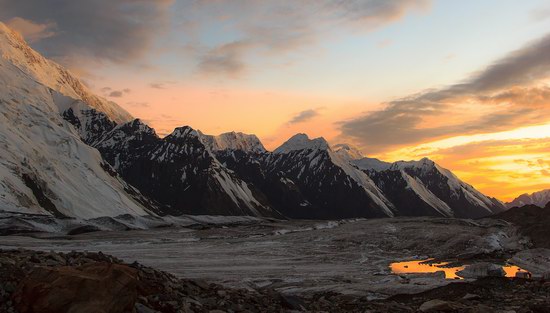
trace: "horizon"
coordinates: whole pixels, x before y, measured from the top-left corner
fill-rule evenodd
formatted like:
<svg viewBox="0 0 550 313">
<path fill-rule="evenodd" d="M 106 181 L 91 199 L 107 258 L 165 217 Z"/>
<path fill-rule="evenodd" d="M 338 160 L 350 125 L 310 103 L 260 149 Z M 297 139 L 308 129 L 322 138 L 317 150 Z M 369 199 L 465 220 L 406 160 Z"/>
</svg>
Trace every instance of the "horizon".
<svg viewBox="0 0 550 313">
<path fill-rule="evenodd" d="M 92 91 L 118 104 L 153 128 L 162 137 L 176 127 L 186 125 L 212 135 L 233 131 L 256 135 L 270 152 L 297 133 L 306 133 L 310 138 L 323 137 L 332 145 L 344 143 L 357 147 L 363 155 L 385 161 L 414 160 L 428 157 L 487 195 L 508 202 L 522 194 L 548 189 L 550 183 L 550 126 L 550 4 L 541 0 L 532 0 L 521 2 L 492 0 L 481 3 L 457 3 L 449 1 L 407 0 L 384 3 L 366 2 L 337 3 L 332 1 L 300 3 L 285 1 L 276 4 L 256 1 L 181 1 L 160 0 L 127 4 L 98 1 L 77 6 L 67 5 L 53 9 L 38 0 L 33 4 L 1 3 L 0 21 L 19 32 L 34 49 L 66 67 L 83 79 Z"/>
</svg>

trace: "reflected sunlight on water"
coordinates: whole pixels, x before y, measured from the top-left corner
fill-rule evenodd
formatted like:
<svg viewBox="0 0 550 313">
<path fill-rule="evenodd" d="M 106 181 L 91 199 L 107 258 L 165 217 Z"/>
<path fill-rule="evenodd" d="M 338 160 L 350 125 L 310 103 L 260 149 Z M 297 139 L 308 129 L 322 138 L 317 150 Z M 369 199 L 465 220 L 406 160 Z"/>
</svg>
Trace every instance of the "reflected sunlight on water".
<svg viewBox="0 0 550 313">
<path fill-rule="evenodd" d="M 433 258 L 431 259 L 397 262 L 391 263 L 390 266 L 391 272 L 395 274 L 420 274 L 435 273 L 441 271 L 445 273 L 445 279 L 464 279 L 456 274 L 467 266 L 455 266 L 457 267 L 448 266 L 449 262 L 432 263 Z M 525 270 L 515 265 L 506 265 L 502 266 L 506 277 L 515 277 L 517 272 L 525 272 Z"/>
<path fill-rule="evenodd" d="M 444 267 L 449 264 L 449 262 L 433 263 L 427 263 L 434 259 L 428 259 L 424 260 L 418 260 L 399 262 L 391 263 L 390 266 L 392 273 L 399 274 L 427 273 L 433 273 L 443 271 L 446 279 L 463 279 L 455 273 L 465 268 L 465 266 L 453 267 Z"/>
</svg>

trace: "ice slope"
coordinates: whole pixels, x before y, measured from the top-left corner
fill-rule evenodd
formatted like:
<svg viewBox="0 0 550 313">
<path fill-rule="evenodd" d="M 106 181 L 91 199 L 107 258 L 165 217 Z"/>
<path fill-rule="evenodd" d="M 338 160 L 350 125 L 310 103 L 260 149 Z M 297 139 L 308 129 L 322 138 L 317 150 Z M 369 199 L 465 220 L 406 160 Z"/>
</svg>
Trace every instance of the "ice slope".
<svg viewBox="0 0 550 313">
<path fill-rule="evenodd" d="M 45 58 L 37 52 L 30 48 L 20 35 L 9 28 L 0 21 L 0 51 L 2 59 L 16 66 L 15 67 L 29 78 L 64 95 L 76 100 L 81 100 L 93 108 L 104 113 L 113 121 L 117 123 L 123 123 L 133 119 L 129 113 L 116 104 L 99 97 L 90 92 L 82 83 L 67 70 L 58 64 Z"/>
<path fill-rule="evenodd" d="M 149 213 L 125 191 L 133 189 L 108 171 L 110 167 L 104 163 L 98 151 L 83 143 L 75 129 L 61 115 L 60 108 L 54 100 L 59 93 L 76 97 L 73 101 L 80 99 L 89 100 L 99 108 L 106 108 L 119 120 L 125 118 L 125 113 L 89 94 L 82 85 L 59 66 L 45 59 L 27 46 L 19 36 L 0 23 L 0 209 L 13 212 L 46 214 L 84 218 L 92 218 L 102 216 L 114 216 L 123 214 L 144 215 Z"/>
</svg>

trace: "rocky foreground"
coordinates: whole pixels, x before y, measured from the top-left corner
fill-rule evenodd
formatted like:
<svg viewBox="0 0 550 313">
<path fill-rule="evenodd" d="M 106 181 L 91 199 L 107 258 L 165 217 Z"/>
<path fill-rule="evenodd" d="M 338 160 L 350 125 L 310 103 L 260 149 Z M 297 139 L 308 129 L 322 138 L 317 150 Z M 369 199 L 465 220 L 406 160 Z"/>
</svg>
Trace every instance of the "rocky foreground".
<svg viewBox="0 0 550 313">
<path fill-rule="evenodd" d="M 127 264 L 118 259 L 101 253 L 72 252 L 68 253 L 41 252 L 20 249 L 16 250 L 0 250 L 0 312 L 135 312 L 139 313 L 160 312 L 307 312 L 516 312 L 550 312 L 550 282 L 542 280 L 508 279 L 504 278 L 486 278 L 471 282 L 459 282 L 412 295 L 397 295 L 387 299 L 370 301 L 365 297 L 343 295 L 332 292 L 314 294 L 304 297 L 285 295 L 269 288 L 250 290 L 229 288 L 199 280 L 179 279 L 172 275 L 137 263 Z"/>
</svg>

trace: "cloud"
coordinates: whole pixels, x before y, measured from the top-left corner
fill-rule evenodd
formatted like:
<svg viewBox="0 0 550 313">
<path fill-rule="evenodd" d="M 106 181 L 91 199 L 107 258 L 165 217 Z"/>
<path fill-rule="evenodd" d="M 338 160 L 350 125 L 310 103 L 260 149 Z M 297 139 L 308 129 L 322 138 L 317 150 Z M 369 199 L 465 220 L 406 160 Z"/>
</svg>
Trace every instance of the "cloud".
<svg viewBox="0 0 550 313">
<path fill-rule="evenodd" d="M 119 1 L 101 0 L 88 1 L 58 0 L 54 1 L 30 0 L 22 1 L 0 0 L 0 20 L 16 20 L 27 29 L 34 30 L 35 47 L 47 56 L 61 60 L 89 58 L 99 61 L 107 60 L 117 62 L 125 62 L 141 57 L 152 43 L 155 38 L 168 24 L 168 8 L 172 1 L 164 0 L 123 0 Z M 47 31 L 55 25 L 55 32 Z M 48 40 L 39 40 L 44 38 Z"/>
<path fill-rule="evenodd" d="M 113 91 L 109 93 L 109 97 L 121 97 L 123 96 L 123 92 L 121 91 L 116 90 L 114 91 Z"/>
<path fill-rule="evenodd" d="M 244 55 L 250 44 L 246 42 L 238 41 L 236 42 L 228 43 L 210 50 L 200 58 L 198 68 L 200 72 L 207 74 L 221 74 L 231 76 L 237 76 L 243 73 L 245 68 Z"/>
<path fill-rule="evenodd" d="M 133 101 L 125 103 L 129 106 L 142 108 L 146 108 L 150 107 L 150 104 L 147 102 L 140 102 Z"/>
<path fill-rule="evenodd" d="M 288 122 L 289 125 L 305 122 L 314 118 L 318 116 L 319 114 L 319 109 L 310 109 L 302 111 L 301 111 L 291 118 Z"/>
<path fill-rule="evenodd" d="M 163 82 L 154 82 L 149 84 L 150 87 L 156 89 L 165 89 L 169 87 L 169 85 L 175 84 L 177 82 L 171 81 L 165 81 Z"/>
<path fill-rule="evenodd" d="M 183 12 L 192 12 L 194 14 L 184 15 L 189 24 L 193 25 L 195 32 L 200 34 L 202 30 L 217 24 L 234 37 L 230 40 L 212 45 L 205 45 L 199 38 L 190 49 L 198 58 L 198 70 L 202 73 L 230 76 L 242 74 L 251 63 L 245 57 L 253 52 L 265 55 L 287 53 L 315 44 L 320 38 L 335 35 L 337 29 L 343 29 L 347 31 L 368 32 L 399 19 L 409 12 L 426 10 L 432 1 L 426 0 L 405 0 L 383 1 L 373 0 L 351 1 L 329 0 L 310 0 L 296 1 L 292 0 L 270 1 L 241 0 L 227 1 L 203 1 L 188 2 L 178 8 Z"/>
<path fill-rule="evenodd" d="M 20 33 L 27 41 L 32 43 L 36 41 L 54 36 L 56 34 L 54 30 L 56 27 L 55 23 L 51 22 L 47 22 L 42 24 L 37 23 L 18 17 L 13 17 L 5 23 L 12 29 Z"/>
<path fill-rule="evenodd" d="M 390 102 L 381 110 L 369 112 L 362 116 L 340 123 L 342 136 L 354 139 L 358 145 L 369 148 L 373 151 L 382 151 L 394 146 L 417 143 L 428 140 L 433 140 L 447 136 L 504 130 L 542 122 L 550 118 L 550 89 L 543 83 L 550 75 L 550 34 L 535 42 L 516 51 L 474 75 L 464 82 L 440 89 L 428 91 Z M 476 113 L 468 114 L 469 110 Z"/>
</svg>

